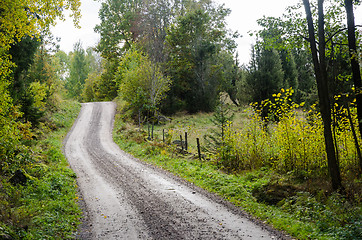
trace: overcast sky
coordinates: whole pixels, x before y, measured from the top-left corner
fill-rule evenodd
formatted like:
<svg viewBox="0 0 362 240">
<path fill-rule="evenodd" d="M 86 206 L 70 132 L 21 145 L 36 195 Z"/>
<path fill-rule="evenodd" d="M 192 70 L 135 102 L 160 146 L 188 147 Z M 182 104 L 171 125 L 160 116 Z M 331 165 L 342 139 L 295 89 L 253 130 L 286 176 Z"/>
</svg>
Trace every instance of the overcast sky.
<svg viewBox="0 0 362 240">
<path fill-rule="evenodd" d="M 237 40 L 239 56 L 241 63 L 248 64 L 250 57 L 250 52 L 251 44 L 254 43 L 255 39 L 249 36 L 248 32 L 257 28 L 256 20 L 266 16 L 278 17 L 282 15 L 287 6 L 296 4 L 300 0 L 254 0 L 250 1 L 240 0 L 213 0 L 221 4 L 223 3 L 233 11 L 227 19 L 230 29 L 237 31 L 243 36 Z M 60 49 L 66 52 L 72 51 L 74 43 L 81 39 L 84 48 L 91 46 L 95 46 L 99 39 L 99 35 L 92 30 L 100 21 L 98 17 L 98 11 L 101 5 L 98 1 L 90 0 L 82 0 L 81 11 L 82 17 L 80 21 L 81 29 L 74 28 L 72 20 L 68 20 L 64 22 L 60 21 L 52 31 L 56 37 L 61 37 Z M 362 24 L 362 7 L 360 6 L 355 13 L 355 18 L 357 23 Z"/>
</svg>

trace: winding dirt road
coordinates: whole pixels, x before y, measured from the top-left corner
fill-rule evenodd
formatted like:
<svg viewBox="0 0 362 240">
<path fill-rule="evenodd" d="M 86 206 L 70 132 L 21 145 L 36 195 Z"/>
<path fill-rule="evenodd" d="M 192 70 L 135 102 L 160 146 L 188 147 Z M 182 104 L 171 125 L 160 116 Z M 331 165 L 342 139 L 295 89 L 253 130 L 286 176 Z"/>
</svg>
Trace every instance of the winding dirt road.
<svg viewBox="0 0 362 240">
<path fill-rule="evenodd" d="M 272 239 L 283 238 L 279 233 L 267 231 L 265 227 L 256 224 L 243 215 L 241 211 L 226 204 L 218 198 L 181 180 L 170 174 L 135 159 L 123 151 L 113 142 L 112 135 L 113 122 L 115 111 L 115 104 L 111 102 L 85 103 L 73 127 L 64 142 L 64 150 L 67 158 L 72 168 L 76 173 L 79 187 L 83 200 L 85 210 L 86 220 L 78 235 L 80 239 L 216 239 Z"/>
</svg>

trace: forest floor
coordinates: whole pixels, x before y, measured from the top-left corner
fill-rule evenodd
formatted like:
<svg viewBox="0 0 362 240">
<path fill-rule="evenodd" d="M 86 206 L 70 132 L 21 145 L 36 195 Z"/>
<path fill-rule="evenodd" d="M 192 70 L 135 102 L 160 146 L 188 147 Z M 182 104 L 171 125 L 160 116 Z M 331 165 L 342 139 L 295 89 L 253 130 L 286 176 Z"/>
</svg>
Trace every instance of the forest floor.
<svg viewBox="0 0 362 240">
<path fill-rule="evenodd" d="M 240 239 L 290 239 L 289 237 L 263 223 L 252 218 L 235 206 L 208 192 L 170 173 L 139 160 L 122 151 L 112 139 L 112 128 L 116 107 L 115 103 L 107 102 L 103 103 L 87 103 L 82 105 L 82 109 L 72 129 L 65 140 L 64 150 L 69 163 L 76 174 L 81 196 L 81 201 L 85 214 L 78 238 L 83 239 Z"/>
</svg>

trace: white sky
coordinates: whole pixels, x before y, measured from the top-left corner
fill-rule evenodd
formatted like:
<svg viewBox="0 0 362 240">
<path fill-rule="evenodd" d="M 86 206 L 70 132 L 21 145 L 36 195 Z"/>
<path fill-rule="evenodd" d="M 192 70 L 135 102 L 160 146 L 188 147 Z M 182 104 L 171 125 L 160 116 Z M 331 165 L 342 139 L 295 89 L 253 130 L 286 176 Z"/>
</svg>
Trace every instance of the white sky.
<svg viewBox="0 0 362 240">
<path fill-rule="evenodd" d="M 300 0 L 218 0 L 213 0 L 220 4 L 224 3 L 226 7 L 230 8 L 232 11 L 230 15 L 227 19 L 230 29 L 237 31 L 243 36 L 237 40 L 240 63 L 249 63 L 250 55 L 251 44 L 254 43 L 255 39 L 249 36 L 248 31 L 253 30 L 258 28 L 256 21 L 264 16 L 280 17 L 283 13 L 287 6 L 296 4 Z M 60 49 L 66 52 L 72 51 L 74 43 L 81 39 L 84 48 L 91 46 L 95 46 L 99 39 L 99 35 L 93 31 L 96 24 L 99 24 L 98 11 L 101 5 L 98 1 L 90 0 L 82 0 L 81 11 L 82 17 L 80 21 L 81 29 L 78 29 L 73 26 L 72 20 L 67 20 L 64 22 L 59 22 L 56 27 L 51 30 L 56 37 L 61 37 Z M 355 17 L 356 23 L 362 24 L 362 7 L 360 6 L 355 13 Z"/>
</svg>

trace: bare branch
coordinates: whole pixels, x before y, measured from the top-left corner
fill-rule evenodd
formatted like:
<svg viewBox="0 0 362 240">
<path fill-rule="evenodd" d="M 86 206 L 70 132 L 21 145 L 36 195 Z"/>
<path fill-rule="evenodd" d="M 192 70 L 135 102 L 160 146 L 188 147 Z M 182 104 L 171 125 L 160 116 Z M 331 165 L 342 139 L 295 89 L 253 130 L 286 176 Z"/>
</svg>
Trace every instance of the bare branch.
<svg viewBox="0 0 362 240">
<path fill-rule="evenodd" d="M 331 39 L 339 33 L 347 30 L 349 29 L 347 28 L 343 28 L 339 30 L 330 36 L 326 41 L 327 44 L 330 40 L 333 40 Z M 362 27 L 362 25 L 356 25 L 355 28 Z"/>
</svg>

